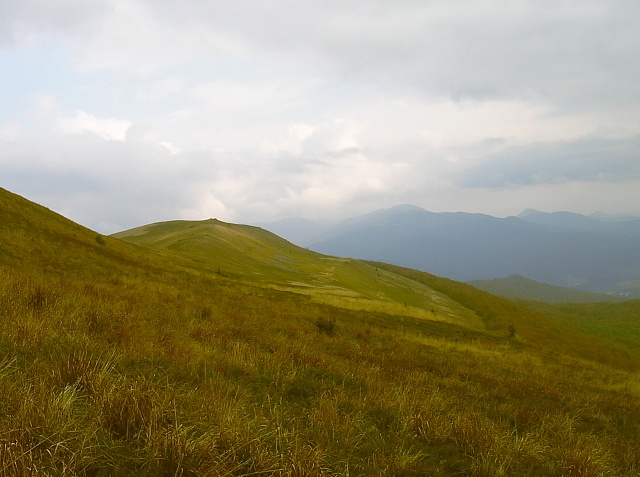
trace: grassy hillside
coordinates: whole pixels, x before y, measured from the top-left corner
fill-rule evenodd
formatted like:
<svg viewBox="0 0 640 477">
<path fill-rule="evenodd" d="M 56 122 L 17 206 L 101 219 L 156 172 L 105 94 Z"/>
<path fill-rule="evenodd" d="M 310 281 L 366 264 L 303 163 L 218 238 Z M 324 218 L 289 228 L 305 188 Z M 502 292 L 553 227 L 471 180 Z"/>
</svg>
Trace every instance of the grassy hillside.
<svg viewBox="0 0 640 477">
<path fill-rule="evenodd" d="M 528 347 L 527 352 L 539 352 L 555 354 L 563 354 L 630 370 L 640 370 L 640 339 L 632 339 L 626 331 L 640 324 L 640 301 L 631 301 L 620 304 L 598 304 L 581 306 L 577 304 L 552 305 L 533 302 L 515 302 L 489 294 L 470 285 L 431 275 L 426 273 L 385 264 L 371 262 L 376 265 L 390 271 L 418 281 L 444 294 L 478 315 L 483 319 L 487 332 L 509 335 L 515 333 L 518 337 L 519 345 Z M 594 320 L 600 323 L 600 327 L 589 326 Z M 610 317 L 605 317 L 605 313 L 610 313 Z"/>
<path fill-rule="evenodd" d="M 512 275 L 507 277 L 490 280 L 478 280 L 469 282 L 471 285 L 498 296 L 511 299 L 520 299 L 538 301 L 549 303 L 586 303 L 609 302 L 617 302 L 624 301 L 626 297 L 596 293 L 565 287 L 561 287 L 532 280 L 526 278 L 518 275 Z"/>
<path fill-rule="evenodd" d="M 454 322 L 467 327 L 477 328 L 482 326 L 479 317 L 446 296 L 421 283 L 355 260 L 325 256 L 296 246 L 277 236 L 260 228 L 245 225 L 229 224 L 213 219 L 204 221 L 176 221 L 154 224 L 118 233 L 115 237 L 162 251 L 173 252 L 184 260 L 192 260 L 194 269 L 207 271 L 238 282 L 305 295 L 315 302 L 334 305 L 344 308 L 393 313 L 433 320 Z"/>
<path fill-rule="evenodd" d="M 200 236 L 209 252 L 199 252 L 193 241 L 189 246 L 138 245 L 95 234 L 21 198 L 0 189 L 0 475 L 214 475 L 345 476 L 552 475 L 638 475 L 640 468 L 640 386 L 635 341 L 627 342 L 629 356 L 583 354 L 585 347 L 553 337 L 594 333 L 578 327 L 572 310 L 526 308 L 458 283 L 406 270 L 316 256 L 294 248 L 282 254 L 282 243 L 265 234 L 264 241 L 276 241 L 267 254 L 260 230 L 216 224 L 249 234 L 222 246 Z M 615 320 L 592 311 L 608 330 L 629 326 L 634 307 L 617 309 Z M 321 273 L 328 273 L 342 293 L 327 293 Z M 288 256 L 289 277 L 271 253 Z M 246 250 L 252 259 L 240 260 L 227 246 Z M 613 332 L 608 334 L 611 343 L 620 343 Z M 517 329 L 510 337 L 509 324 Z"/>
<path fill-rule="evenodd" d="M 640 349 L 640 299 L 616 304 L 601 303 L 585 304 L 568 303 L 560 305 L 551 306 L 541 303 L 528 303 L 527 306 L 545 314 L 571 323 L 577 329 L 598 336 L 611 346 L 616 346 L 620 349 L 619 353 L 628 353 Z M 634 360 L 636 355 L 632 354 Z"/>
</svg>

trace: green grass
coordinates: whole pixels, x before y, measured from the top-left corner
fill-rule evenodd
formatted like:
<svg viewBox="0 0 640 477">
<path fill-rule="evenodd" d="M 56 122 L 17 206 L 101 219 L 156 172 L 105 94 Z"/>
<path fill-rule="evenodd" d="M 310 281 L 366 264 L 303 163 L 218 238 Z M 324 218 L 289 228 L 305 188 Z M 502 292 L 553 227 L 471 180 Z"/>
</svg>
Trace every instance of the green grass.
<svg viewBox="0 0 640 477">
<path fill-rule="evenodd" d="M 638 318 L 638 300 L 621 303 L 581 304 L 549 304 L 521 301 L 515 302 L 489 294 L 470 285 L 431 275 L 426 273 L 384 264 L 374 264 L 380 267 L 420 282 L 456 301 L 482 318 L 489 332 L 503 336 L 510 336 L 510 326 L 516 331 L 517 343 L 552 353 L 559 353 L 607 364 L 616 368 L 635 370 L 640 369 L 640 342 L 633 340 L 629 341 L 615 340 L 614 335 L 624 336 L 630 328 L 637 329 Z M 607 333 L 601 333 L 606 327 Z M 602 318 L 608 314 L 609 318 Z"/>
<path fill-rule="evenodd" d="M 466 285 L 404 269 L 317 256 L 293 248 L 284 255 L 277 239 L 268 252 L 256 245 L 248 260 L 206 240 L 209 252 L 198 256 L 155 244 L 140 246 L 106 236 L 100 245 L 95 234 L 0 189 L 0 455 L 0 475 L 199 475 L 360 476 L 637 475 L 640 471 L 640 381 L 634 341 L 620 342 L 613 331 L 594 341 L 597 352 L 587 353 L 597 334 L 578 323 L 574 309 L 540 308 L 493 297 Z M 581 311 L 592 320 L 606 322 L 611 329 L 631 329 L 634 306 L 616 308 L 611 317 L 605 305 Z M 275 254 L 289 256 L 290 277 L 269 260 Z M 249 236 L 230 245 L 242 249 L 242 240 L 262 240 L 260 231 L 238 227 Z M 629 357 L 607 352 L 606 342 L 626 347 Z M 518 331 L 511 339 L 505 331 L 509 323 Z M 326 290 L 328 276 L 339 292 Z"/>
<path fill-rule="evenodd" d="M 565 287 L 556 286 L 531 280 L 521 276 L 515 275 L 507 277 L 491 280 L 478 280 L 470 282 L 471 285 L 498 296 L 510 299 L 518 300 L 518 299 L 538 301 L 548 303 L 587 303 L 610 302 L 620 302 L 626 300 L 622 296 L 588 292 L 582 290 Z"/>
<path fill-rule="evenodd" d="M 115 237 L 161 251 L 173 253 L 182 260 L 191 260 L 195 270 L 206 270 L 219 276 L 250 284 L 308 296 L 316 302 L 360 310 L 381 311 L 431 319 L 457 322 L 462 325 L 476 328 L 482 324 L 477 316 L 443 294 L 438 293 L 424 284 L 397 274 L 391 273 L 360 261 L 326 256 L 298 247 L 275 235 L 259 228 L 243 225 L 227 224 L 214 219 L 203 221 L 176 221 L 154 224 L 115 234 Z"/>
</svg>

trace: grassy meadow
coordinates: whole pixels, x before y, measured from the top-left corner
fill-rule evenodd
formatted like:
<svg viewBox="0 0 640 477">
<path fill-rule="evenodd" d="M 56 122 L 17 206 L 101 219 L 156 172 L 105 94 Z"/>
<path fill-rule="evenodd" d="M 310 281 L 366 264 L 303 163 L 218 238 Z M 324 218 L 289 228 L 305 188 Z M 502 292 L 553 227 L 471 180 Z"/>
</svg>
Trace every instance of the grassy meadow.
<svg viewBox="0 0 640 477">
<path fill-rule="evenodd" d="M 640 304 L 552 305 L 508 301 L 456 282 L 388 265 L 325 257 L 299 248 L 259 229 L 210 221 L 160 224 L 105 238 L 0 188 L 0 475 L 179 476 L 503 476 L 640 476 L 640 337 L 637 332 Z"/>
</svg>

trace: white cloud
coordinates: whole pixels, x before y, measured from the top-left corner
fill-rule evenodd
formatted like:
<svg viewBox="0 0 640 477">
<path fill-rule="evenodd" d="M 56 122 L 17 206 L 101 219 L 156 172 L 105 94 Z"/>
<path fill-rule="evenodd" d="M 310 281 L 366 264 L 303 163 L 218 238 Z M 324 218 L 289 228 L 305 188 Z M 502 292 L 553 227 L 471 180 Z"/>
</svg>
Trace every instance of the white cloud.
<svg viewBox="0 0 640 477">
<path fill-rule="evenodd" d="M 82 0 L 68 0 L 53 2 L 46 0 L 0 0 L 0 41 L 0 47 L 25 41 L 37 41 L 51 35 L 82 31 L 86 27 L 91 25 L 105 13 L 108 8 L 108 0 L 96 0 L 89 2 Z"/>
<path fill-rule="evenodd" d="M 271 157 L 281 155 L 289 156 L 294 155 L 299 155 L 301 152 L 301 143 L 311 136 L 317 128 L 306 124 L 294 124 L 283 128 L 262 141 L 259 147 L 258 151 L 266 157 Z"/>
<path fill-rule="evenodd" d="M 213 81 L 201 83 L 190 89 L 189 93 L 193 100 L 201 104 L 207 105 L 232 116 L 244 115 L 248 112 L 271 116 L 275 116 L 284 112 L 298 109 L 306 104 L 308 95 L 312 93 L 314 85 L 312 81 L 300 81 L 296 82 L 259 80 L 245 81 L 237 81 L 226 79 L 220 79 Z"/>
<path fill-rule="evenodd" d="M 101 23 L 84 42 L 76 44 L 78 53 L 76 65 L 80 71 L 94 73 L 115 71 L 119 73 L 136 77 L 148 78 L 169 68 L 231 54 L 243 50 L 237 41 L 222 29 L 193 23 L 185 23 L 180 14 L 176 14 L 177 5 L 160 2 L 147 3 L 143 1 L 117 0 L 110 0 L 111 8 L 108 14 L 103 15 Z"/>
<path fill-rule="evenodd" d="M 11 143 L 15 141 L 19 138 L 21 134 L 21 130 L 19 125 L 15 123 L 8 123 L 4 124 L 0 124 L 0 143 Z"/>
<path fill-rule="evenodd" d="M 172 142 L 166 141 L 162 141 L 158 144 L 168 150 L 172 155 L 179 154 L 182 150 L 171 143 Z"/>
<path fill-rule="evenodd" d="M 43 115 L 45 116 L 53 114 L 58 110 L 59 106 L 58 102 L 56 98 L 50 95 L 44 94 L 35 94 L 34 101 L 37 114 Z"/>
<path fill-rule="evenodd" d="M 57 125 L 61 132 L 68 134 L 80 134 L 85 132 L 89 132 L 97 135 L 106 140 L 112 140 L 125 141 L 126 137 L 127 131 L 131 126 L 131 122 L 112 118 L 104 119 L 96 117 L 83 111 L 76 111 L 73 116 L 58 119 Z"/>
<path fill-rule="evenodd" d="M 141 97 L 144 99 L 153 101 L 154 100 L 163 99 L 175 95 L 184 91 L 185 87 L 185 80 L 175 77 L 168 77 L 152 84 L 148 89 L 144 89 L 141 93 Z"/>
</svg>

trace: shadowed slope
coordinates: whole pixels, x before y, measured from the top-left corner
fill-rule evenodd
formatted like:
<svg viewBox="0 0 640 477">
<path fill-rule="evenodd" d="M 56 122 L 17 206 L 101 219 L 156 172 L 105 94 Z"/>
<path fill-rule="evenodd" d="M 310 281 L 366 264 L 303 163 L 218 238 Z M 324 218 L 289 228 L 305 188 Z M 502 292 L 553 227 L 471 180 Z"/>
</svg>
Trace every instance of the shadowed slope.
<svg viewBox="0 0 640 477">
<path fill-rule="evenodd" d="M 550 303 L 565 303 L 569 302 L 578 303 L 615 302 L 624 301 L 627 297 L 588 292 L 577 289 L 552 285 L 528 279 L 519 275 L 512 275 L 507 277 L 490 280 L 478 280 L 469 282 L 471 285 L 498 296 L 510 299 L 521 299 L 539 301 Z"/>
</svg>

